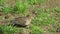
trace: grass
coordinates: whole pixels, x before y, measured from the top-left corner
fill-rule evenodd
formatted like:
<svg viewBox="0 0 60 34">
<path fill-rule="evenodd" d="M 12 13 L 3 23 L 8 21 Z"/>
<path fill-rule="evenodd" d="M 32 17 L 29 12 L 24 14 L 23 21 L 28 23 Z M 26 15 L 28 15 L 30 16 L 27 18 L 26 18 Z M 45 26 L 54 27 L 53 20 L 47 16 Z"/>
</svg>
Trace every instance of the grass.
<svg viewBox="0 0 60 34">
<path fill-rule="evenodd" d="M 31 34 L 43 34 L 44 31 L 40 28 L 38 26 L 32 25 L 30 27 L 31 31 L 32 30 Z"/>
<path fill-rule="evenodd" d="M 56 28 L 59 28 L 60 29 L 60 26 L 56 24 L 55 26 L 56 28 L 53 27 L 54 25 L 53 24 L 55 24 L 56 22 L 57 21 L 58 24 L 59 24 L 60 15 L 59 14 L 60 14 L 60 11 L 59 8 L 51 8 L 47 10 L 47 9 L 45 10 L 45 9 L 38 8 L 35 10 L 39 13 L 32 21 L 31 23 L 36 26 L 40 27 L 40 26 L 48 26 L 49 27 L 49 25 L 52 25 L 51 27 L 53 27 L 53 28 L 50 28 L 48 29 L 49 32 L 55 32 L 56 31 Z M 55 14 L 52 16 L 51 13 Z M 56 20 L 56 18 L 59 18 Z M 57 26 L 56 26 L 57 25 Z M 37 28 L 36 29 L 37 29 Z"/>
<path fill-rule="evenodd" d="M 9 7 L 3 7 L 2 10 L 4 14 L 6 14 L 11 13 L 13 9 Z"/>
<path fill-rule="evenodd" d="M 19 29 L 12 26 L 0 25 L 0 34 L 13 34 L 14 32 L 18 32 L 19 30 Z"/>
<path fill-rule="evenodd" d="M 32 23 L 38 26 L 45 25 L 47 25 L 55 23 L 55 21 L 53 17 L 52 17 L 50 13 L 47 13 L 50 11 L 47 12 L 43 10 L 45 9 L 39 9 L 37 10 L 39 14 L 35 17 L 36 18 L 32 20 Z"/>
<path fill-rule="evenodd" d="M 56 12 L 57 13 L 57 17 L 60 18 L 60 8 L 52 8 L 46 9 L 38 8 L 33 9 L 38 12 L 38 14 L 34 19 L 33 18 L 31 23 L 32 25 L 30 27 L 31 31 L 32 30 L 31 34 L 43 34 L 44 30 L 39 27 L 41 26 L 47 26 L 55 23 L 57 21 L 53 18 L 56 16 L 51 16 L 51 13 Z M 47 0 L 25 0 L 25 2 L 22 2 L 22 0 L 16 0 L 16 7 L 15 5 L 14 9 L 10 7 L 5 7 L 5 5 L 2 9 L 3 13 L 6 14 L 11 13 L 18 14 L 22 14 L 26 16 L 28 13 L 28 9 L 30 4 L 31 6 L 34 5 L 38 4 L 39 5 L 45 2 Z M 18 32 L 19 30 L 20 29 L 12 26 L 8 26 L 0 25 L 0 34 L 11 34 L 15 32 Z M 4 2 L 4 0 L 0 0 L 0 5 L 4 5 L 5 0 Z M 49 29 L 47 30 L 53 32 L 54 32 L 53 28 Z M 60 24 L 59 23 L 58 28 L 60 28 Z M 0 20 L 2 17 L 3 16 L 0 16 Z M 32 7 L 33 8 L 36 6 Z M 24 28 L 24 30 L 25 30 L 25 29 Z"/>
<path fill-rule="evenodd" d="M 32 4 L 33 6 L 33 4 L 38 2 L 39 4 L 40 2 L 43 3 L 41 1 L 43 0 L 37 0 L 39 1 L 35 0 L 25 0 L 24 4 L 22 1 L 23 0 L 16 0 L 16 7 L 14 7 L 14 9 L 10 7 L 3 6 L 2 10 L 4 14 L 13 13 L 11 12 L 18 14 L 22 13 L 23 15 L 27 15 L 28 11 L 29 4 L 30 6 Z M 0 25 L 0 28 L 1 34 L 11 34 L 15 32 L 18 32 L 18 28 L 16 28 L 12 26 L 6 26 Z M 30 33 L 32 34 L 42 34 L 42 30 L 37 27 L 38 26 L 31 25 L 31 28 L 30 28 L 33 32 Z M 4 5 L 3 2 L 4 4 L 4 0 L 1 0 L 0 3 Z"/>
<path fill-rule="evenodd" d="M 24 4 L 22 1 L 18 0 L 16 2 L 16 6 L 15 11 L 17 12 L 14 12 L 18 14 L 21 13 L 25 15 L 26 15 L 28 11 L 27 12 L 28 8 L 27 10 L 28 6 L 28 4 L 25 0 Z"/>
<path fill-rule="evenodd" d="M 44 2 L 44 0 L 37 0 L 39 1 L 35 0 L 24 0 L 24 2 L 21 0 L 16 0 L 16 7 L 15 5 L 14 9 L 10 7 L 7 7 L 3 6 L 3 8 L 2 9 L 5 14 L 12 12 L 17 13 L 17 14 L 22 13 L 23 15 L 27 15 L 28 11 L 28 9 L 29 5 L 33 4 L 32 5 L 35 3 L 39 3 L 40 4 Z M 1 4 L 5 5 L 3 3 L 6 1 L 2 0 L 0 2 Z"/>
<path fill-rule="evenodd" d="M 27 0 L 29 4 L 33 5 L 37 4 L 41 4 L 45 2 L 47 0 Z"/>
<path fill-rule="evenodd" d="M 3 6 L 5 2 L 5 0 L 0 0 L 0 5 Z"/>
<path fill-rule="evenodd" d="M 55 32 L 56 29 L 52 28 L 48 29 L 49 32 Z"/>
</svg>

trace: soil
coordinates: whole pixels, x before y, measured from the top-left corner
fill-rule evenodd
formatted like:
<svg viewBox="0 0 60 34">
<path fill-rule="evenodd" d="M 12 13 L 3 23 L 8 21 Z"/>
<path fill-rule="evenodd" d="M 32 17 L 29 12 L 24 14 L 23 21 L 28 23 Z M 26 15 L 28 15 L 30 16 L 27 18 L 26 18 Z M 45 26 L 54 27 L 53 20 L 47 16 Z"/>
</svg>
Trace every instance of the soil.
<svg viewBox="0 0 60 34">
<path fill-rule="evenodd" d="M 44 26 L 40 27 L 44 30 L 45 30 L 44 34 L 60 34 L 60 30 L 59 32 L 55 32 L 57 31 L 57 26 L 59 23 L 60 18 L 58 17 L 56 17 L 58 13 L 54 12 L 51 13 L 52 17 L 54 17 L 55 20 L 56 18 L 56 22 L 57 23 L 46 26 Z M 58 7 L 59 9 L 60 5 L 60 0 L 46 0 L 45 3 L 38 5 L 34 5 L 37 7 L 45 9 L 54 8 Z M 14 18 L 16 17 L 11 15 L 9 16 L 10 15 L 3 17 L 2 20 L 0 20 L 0 24 L 4 24 L 4 22 L 3 21 L 7 18 L 11 17 Z M 9 5 L 15 6 L 11 4 L 15 4 L 14 3 L 16 2 L 13 0 L 14 1 L 13 3 L 11 3 L 12 0 L 8 0 L 10 1 L 6 3 L 8 3 L 7 6 L 8 4 L 10 8 L 11 6 Z M 49 32 L 48 30 L 49 28 L 53 28 L 56 30 L 53 32 Z M 0 13 L 0 17 L 2 15 L 1 11 Z M 3 20 L 4 17 L 5 19 Z M 54 27 L 54 26 L 55 26 L 56 27 Z"/>
</svg>

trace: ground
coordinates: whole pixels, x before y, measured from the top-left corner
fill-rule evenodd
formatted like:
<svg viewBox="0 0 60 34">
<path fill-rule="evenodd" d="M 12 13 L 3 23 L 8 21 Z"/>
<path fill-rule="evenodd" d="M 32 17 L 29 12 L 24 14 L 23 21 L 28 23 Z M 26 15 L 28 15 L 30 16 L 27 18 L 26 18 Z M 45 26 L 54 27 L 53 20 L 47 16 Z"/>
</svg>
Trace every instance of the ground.
<svg viewBox="0 0 60 34">
<path fill-rule="evenodd" d="M 31 23 L 29 28 L 29 31 L 28 32 L 30 32 L 30 34 L 60 34 L 60 4 L 59 3 L 60 3 L 60 0 L 14 0 L 12 1 L 12 0 L 9 1 L 6 0 L 6 1 L 3 0 L 0 0 L 0 23 L 1 25 L 0 25 L 0 30 L 2 31 L 0 33 L 3 32 L 3 34 L 22 34 L 20 33 L 22 30 L 23 32 L 27 31 L 28 29 L 25 28 L 21 28 L 21 27 L 15 27 L 16 26 L 10 25 L 8 26 L 9 23 L 10 23 L 11 20 L 15 19 L 15 18 L 18 18 L 18 17 L 26 17 L 28 14 L 32 16 L 32 12 L 37 12 L 36 16 L 34 17 L 34 19 L 31 19 Z M 12 33 L 9 32 L 12 32 Z M 9 27 L 7 28 L 7 27 Z M 7 1 L 7 2 L 6 1 Z M 5 2 L 5 3 L 4 3 Z M 20 32 L 19 31 L 20 31 Z M 15 32 L 15 33 L 14 33 Z M 26 33 L 25 33 L 26 34 Z"/>
</svg>

